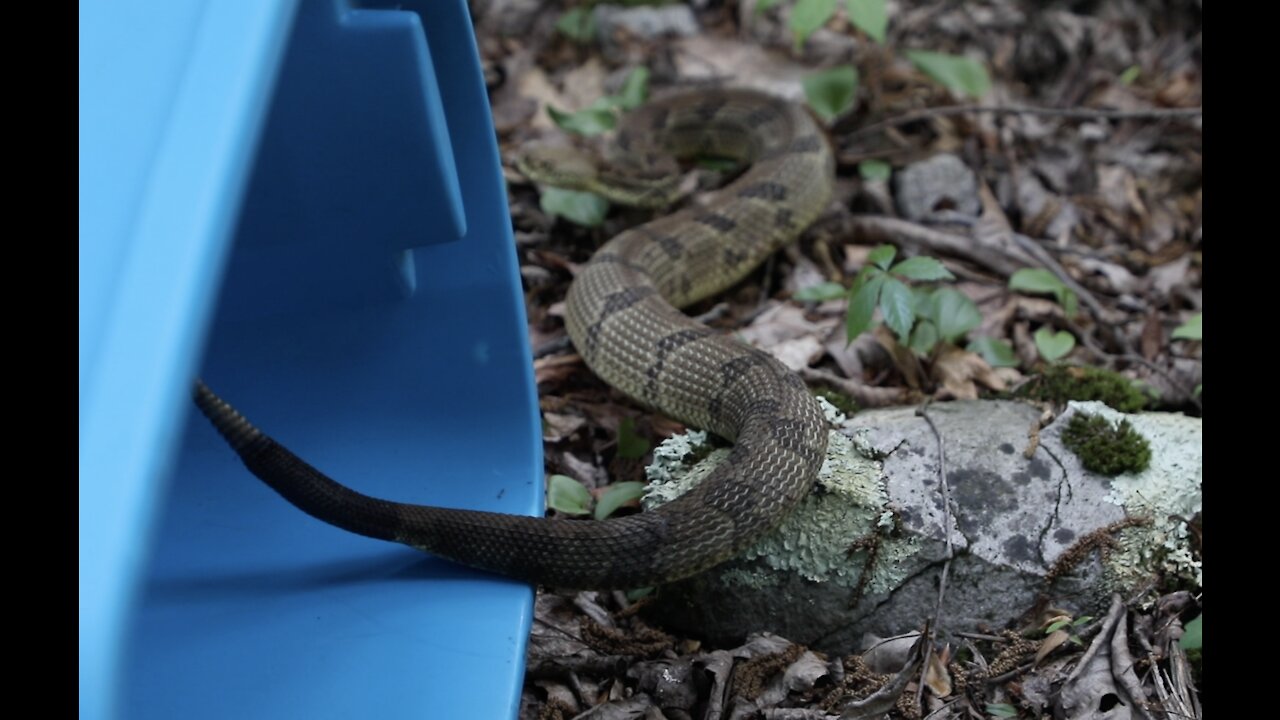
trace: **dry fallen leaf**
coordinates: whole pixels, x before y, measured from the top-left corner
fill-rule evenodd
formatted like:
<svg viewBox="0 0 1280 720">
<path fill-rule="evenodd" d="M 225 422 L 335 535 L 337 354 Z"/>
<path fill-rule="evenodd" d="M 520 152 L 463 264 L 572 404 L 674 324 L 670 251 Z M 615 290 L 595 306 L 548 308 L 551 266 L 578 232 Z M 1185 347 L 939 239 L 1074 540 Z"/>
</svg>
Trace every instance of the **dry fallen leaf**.
<svg viewBox="0 0 1280 720">
<path fill-rule="evenodd" d="M 563 355 L 551 355 L 536 359 L 534 363 L 535 382 L 539 385 L 546 383 L 560 383 L 577 374 L 582 372 L 583 365 L 580 357 L 576 354 L 565 354 Z"/>
<path fill-rule="evenodd" d="M 838 322 L 836 318 L 826 319 L 815 322 L 807 319 L 804 308 L 788 303 L 775 303 L 768 309 L 758 315 L 750 324 L 736 333 L 741 339 L 763 350 L 770 350 L 775 346 L 786 341 L 807 337 L 815 339 L 825 336 Z"/>
<path fill-rule="evenodd" d="M 954 346 L 948 344 L 940 346 L 931 369 L 931 377 L 950 397 L 958 399 L 975 399 L 979 396 L 975 382 L 991 390 L 1000 391 L 1005 389 L 1004 382 L 981 356 Z"/>
<path fill-rule="evenodd" d="M 913 390 L 920 390 L 923 386 L 924 372 L 919 360 L 914 351 L 898 342 L 892 331 L 881 324 L 874 329 L 873 333 L 876 340 L 889 355 L 894 365 L 903 376 L 905 383 Z"/>
<path fill-rule="evenodd" d="M 872 671 L 881 674 L 890 674 L 895 673 L 902 669 L 909 660 L 911 651 L 919 636 L 920 632 L 912 632 L 886 638 L 882 638 L 870 633 L 863 636 L 862 645 L 867 648 L 862 655 L 863 659 Z"/>
<path fill-rule="evenodd" d="M 943 698 L 949 696 L 952 692 L 953 687 L 950 673 L 947 668 L 947 664 L 950 658 L 950 649 L 948 645 L 942 651 L 930 654 L 924 674 L 924 682 L 936 698 Z"/>
<path fill-rule="evenodd" d="M 1069 640 L 1070 636 L 1065 630 L 1059 629 L 1047 635 L 1041 642 L 1035 657 L 1035 665 L 1039 665 L 1053 650 Z"/>
<path fill-rule="evenodd" d="M 580 416 L 549 412 L 542 412 L 542 426 L 543 440 L 552 443 L 559 442 L 573 435 L 585 425 L 586 419 Z"/>
<path fill-rule="evenodd" d="M 678 75 L 688 81 L 713 80 L 726 84 L 759 90 L 795 101 L 804 101 L 802 79 L 813 72 L 812 67 L 792 61 L 782 54 L 769 51 L 753 43 L 744 43 L 735 39 L 708 35 L 698 35 L 679 39 L 673 45 Z"/>
</svg>

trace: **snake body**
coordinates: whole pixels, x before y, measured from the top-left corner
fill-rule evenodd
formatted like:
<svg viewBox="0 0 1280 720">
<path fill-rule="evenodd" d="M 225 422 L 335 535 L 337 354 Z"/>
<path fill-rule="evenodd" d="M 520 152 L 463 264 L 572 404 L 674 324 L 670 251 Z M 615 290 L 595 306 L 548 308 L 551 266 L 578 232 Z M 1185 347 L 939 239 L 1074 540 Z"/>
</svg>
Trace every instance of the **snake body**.
<svg viewBox="0 0 1280 720">
<path fill-rule="evenodd" d="M 668 157 L 719 156 L 750 163 L 750 168 L 702 207 L 688 208 L 623 232 L 604 244 L 575 278 L 565 303 L 568 335 L 589 367 L 607 382 L 640 402 L 735 442 L 728 459 L 694 489 L 654 511 L 600 521 L 537 518 L 399 503 L 368 497 L 330 479 L 253 426 L 200 382 L 195 400 L 250 470 L 299 508 L 330 524 L 367 536 L 400 542 L 448 559 L 531 582 L 569 588 L 627 588 L 664 583 L 690 576 L 728 559 L 778 523 L 808 493 L 825 456 L 826 432 L 822 414 L 801 380 L 768 354 L 712 331 L 675 310 L 730 286 L 813 221 L 830 199 L 835 164 L 827 142 L 806 111 L 791 103 L 746 90 L 716 90 L 655 101 L 627 116 L 601 177 L 612 174 L 643 178 Z M 645 202 L 643 181 L 619 192 Z M 555 168 L 536 169 L 537 161 L 521 164 L 537 180 Z"/>
</svg>

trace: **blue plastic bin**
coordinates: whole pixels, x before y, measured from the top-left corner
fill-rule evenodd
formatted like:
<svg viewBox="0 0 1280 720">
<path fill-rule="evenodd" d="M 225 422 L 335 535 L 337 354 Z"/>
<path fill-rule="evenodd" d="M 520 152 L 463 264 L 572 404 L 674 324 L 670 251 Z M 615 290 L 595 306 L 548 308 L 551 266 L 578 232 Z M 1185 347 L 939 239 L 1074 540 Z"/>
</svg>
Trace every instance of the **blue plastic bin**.
<svg viewBox="0 0 1280 720">
<path fill-rule="evenodd" d="M 531 588 L 332 528 L 301 513 L 249 474 L 190 404 L 191 381 L 199 375 L 263 429 L 332 476 L 366 493 L 402 501 L 538 515 L 543 505 L 539 422 L 517 269 L 493 128 L 465 0 L 351 5 L 343 0 L 82 0 L 80 4 L 80 524 L 80 718 L 499 718 L 516 714 L 532 603 Z"/>
</svg>

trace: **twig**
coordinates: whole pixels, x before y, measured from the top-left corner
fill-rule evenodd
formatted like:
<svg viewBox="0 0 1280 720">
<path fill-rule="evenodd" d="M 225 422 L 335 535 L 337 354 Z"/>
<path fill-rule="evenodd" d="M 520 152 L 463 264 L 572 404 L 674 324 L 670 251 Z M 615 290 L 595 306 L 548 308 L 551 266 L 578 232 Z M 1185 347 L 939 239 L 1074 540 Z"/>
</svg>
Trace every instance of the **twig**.
<svg viewBox="0 0 1280 720">
<path fill-rule="evenodd" d="M 629 663 L 633 658 L 626 656 L 593 655 L 580 657 L 562 657 L 542 659 L 526 667 L 525 675 L 526 679 L 558 679 L 567 677 L 567 673 L 584 673 L 590 675 L 619 675 L 624 673 Z"/>
<path fill-rule="evenodd" d="M 1188 119 L 1202 116 L 1202 107 L 1188 108 L 1156 108 L 1144 110 L 1129 111 L 1080 108 L 1057 108 L 1021 105 L 996 106 L 973 104 L 925 108 L 911 111 L 862 127 L 846 136 L 846 140 L 851 140 L 877 132 L 890 127 L 896 127 L 929 118 L 981 113 L 1034 115 L 1086 120 L 1102 119 L 1113 120 L 1142 119 L 1158 120 L 1177 119 Z"/>
<path fill-rule="evenodd" d="M 1009 276 L 1027 265 L 1003 254 L 992 252 L 981 246 L 976 245 L 971 238 L 932 229 L 909 221 L 884 216 L 858 215 L 850 218 L 851 230 L 882 239 L 887 239 L 917 250 L 925 250 L 937 254 L 944 254 L 970 261 L 1005 277 Z"/>
<path fill-rule="evenodd" d="M 758 710 L 764 720 L 837 720 L 838 715 L 830 714 L 820 709 L 802 708 L 769 708 Z"/>
<path fill-rule="evenodd" d="M 870 695 L 862 699 L 849 702 L 843 706 L 840 716 L 842 720 L 868 720 L 881 717 L 893 708 L 917 670 L 926 666 L 924 647 L 933 646 L 929 639 L 932 635 L 931 628 L 926 627 L 911 649 L 906 664 L 890 681 Z"/>
<path fill-rule="evenodd" d="M 987 634 L 962 631 L 955 631 L 953 635 L 964 638 L 977 640 L 988 641 L 994 643 L 999 643 L 1008 642 L 1008 639 L 1002 636 Z"/>
<path fill-rule="evenodd" d="M 937 469 L 939 485 L 942 494 L 943 506 L 943 530 L 945 545 L 945 560 L 940 579 L 938 600 L 936 605 L 933 625 L 935 630 L 940 626 L 940 614 L 945 595 L 947 574 L 949 563 L 954 554 L 950 531 L 951 527 L 951 507 L 949 495 L 949 486 L 946 475 L 945 445 L 942 436 L 932 418 L 928 413 L 929 402 L 917 409 L 916 414 L 923 418 L 929 426 L 937 442 L 938 448 L 938 462 Z"/>
<path fill-rule="evenodd" d="M 936 717 L 943 717 L 938 714 L 945 711 L 950 712 L 952 706 L 962 701 L 962 698 L 957 698 L 946 703 L 940 707 L 926 715 L 922 720 L 930 720 Z"/>
<path fill-rule="evenodd" d="M 1078 283 L 1052 255 L 1033 239 L 1019 233 L 1013 233 L 1013 238 L 1017 245 L 1034 258 L 1053 274 L 1080 298 L 1081 302 L 1089 308 L 1099 323 L 1104 323 L 1104 308 L 1091 292 Z"/>
<path fill-rule="evenodd" d="M 1125 607 L 1119 595 L 1113 594 L 1110 609 L 1102 624 L 1098 634 L 1088 647 L 1066 679 L 1068 683 L 1076 680 L 1095 656 L 1105 647 L 1109 647 L 1109 640 L 1117 622 L 1123 621 Z"/>
<path fill-rule="evenodd" d="M 827 370 L 806 367 L 799 370 L 800 377 L 809 382 L 825 384 L 848 396 L 863 407 L 884 407 L 904 402 L 907 393 L 902 389 L 890 387 L 871 387 L 855 380 L 841 377 Z"/>
<path fill-rule="evenodd" d="M 941 626 L 941 615 L 944 602 L 950 563 L 954 553 L 951 537 L 951 507 L 949 495 L 949 487 L 946 475 L 945 445 L 941 434 L 928 412 L 929 403 L 927 402 L 916 410 L 916 414 L 925 420 L 933 434 L 937 443 L 938 460 L 937 467 L 939 486 L 941 490 L 943 507 L 943 524 L 942 529 L 945 545 L 945 555 L 939 578 L 938 598 L 930 627 L 935 634 Z M 925 678 L 933 652 L 932 636 L 925 639 L 928 641 L 917 696 L 918 703 L 926 685 Z"/>
<path fill-rule="evenodd" d="M 1200 399 L 1194 395 L 1193 391 L 1187 388 L 1168 371 L 1162 367 L 1140 355 L 1131 353 L 1125 355 L 1112 357 L 1143 365 L 1165 378 L 1173 388 L 1184 395 L 1198 410 L 1202 410 L 1202 405 Z"/>
</svg>

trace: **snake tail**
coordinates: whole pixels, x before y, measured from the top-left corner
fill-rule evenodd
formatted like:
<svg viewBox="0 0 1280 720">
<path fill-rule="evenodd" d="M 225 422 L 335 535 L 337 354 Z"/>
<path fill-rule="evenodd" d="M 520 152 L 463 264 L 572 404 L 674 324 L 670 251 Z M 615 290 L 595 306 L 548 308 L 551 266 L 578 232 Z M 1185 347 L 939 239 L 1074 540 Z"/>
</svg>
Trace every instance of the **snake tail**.
<svg viewBox="0 0 1280 720">
<path fill-rule="evenodd" d="M 602 246 L 576 276 L 566 299 L 566 326 L 573 343 L 589 367 L 605 381 L 642 403 L 734 442 L 728 458 L 695 488 L 653 511 L 599 521 L 529 517 L 398 503 L 366 496 L 331 479 L 258 430 L 200 382 L 194 400 L 252 473 L 302 510 L 327 523 L 369 537 L 399 542 L 457 562 L 530 582 L 565 588 L 630 588 L 671 582 L 701 572 L 735 555 L 781 521 L 810 490 L 825 457 L 827 425 L 802 380 L 769 355 L 698 324 L 676 309 L 723 290 L 741 279 L 777 248 L 792 240 L 826 207 L 834 182 L 834 158 L 814 119 L 797 105 L 754 92 L 719 89 L 667 97 L 626 115 L 602 176 L 633 167 L 642 178 L 658 158 L 710 155 L 737 159 L 750 168 L 705 202 L 620 233 Z M 634 183 L 622 195 L 650 192 Z M 535 180 L 554 181 L 535 167 Z"/>
</svg>

